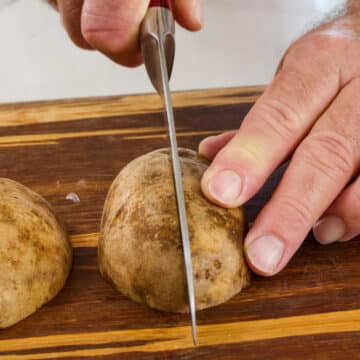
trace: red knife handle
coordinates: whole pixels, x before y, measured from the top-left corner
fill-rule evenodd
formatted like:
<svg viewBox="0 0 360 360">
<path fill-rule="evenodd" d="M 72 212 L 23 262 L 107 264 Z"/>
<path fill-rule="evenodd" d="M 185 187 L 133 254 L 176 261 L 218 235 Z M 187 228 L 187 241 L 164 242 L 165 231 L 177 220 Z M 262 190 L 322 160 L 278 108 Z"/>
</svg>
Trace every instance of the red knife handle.
<svg viewBox="0 0 360 360">
<path fill-rule="evenodd" d="M 171 1 L 169 0 L 151 0 L 149 6 L 150 7 L 163 7 L 169 9 L 171 9 Z"/>
</svg>

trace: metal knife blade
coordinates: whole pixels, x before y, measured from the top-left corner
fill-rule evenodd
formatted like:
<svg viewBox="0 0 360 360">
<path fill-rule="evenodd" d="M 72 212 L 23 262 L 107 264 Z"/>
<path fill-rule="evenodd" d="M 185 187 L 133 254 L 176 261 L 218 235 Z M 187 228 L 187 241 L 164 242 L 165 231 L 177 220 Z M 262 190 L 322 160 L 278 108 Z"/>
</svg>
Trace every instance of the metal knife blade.
<svg viewBox="0 0 360 360">
<path fill-rule="evenodd" d="M 170 143 L 172 168 L 176 195 L 179 223 L 182 240 L 186 277 L 189 305 L 191 317 L 193 341 L 195 345 L 197 341 L 195 293 L 191 257 L 191 251 L 188 225 L 186 211 L 181 169 L 178 150 L 173 108 L 169 83 L 169 79 L 172 68 L 175 50 L 174 33 L 174 21 L 168 0 L 155 0 L 150 2 L 150 8 L 145 18 L 142 29 L 141 40 L 141 45 L 143 56 L 148 74 L 155 88 L 163 99 Z"/>
</svg>

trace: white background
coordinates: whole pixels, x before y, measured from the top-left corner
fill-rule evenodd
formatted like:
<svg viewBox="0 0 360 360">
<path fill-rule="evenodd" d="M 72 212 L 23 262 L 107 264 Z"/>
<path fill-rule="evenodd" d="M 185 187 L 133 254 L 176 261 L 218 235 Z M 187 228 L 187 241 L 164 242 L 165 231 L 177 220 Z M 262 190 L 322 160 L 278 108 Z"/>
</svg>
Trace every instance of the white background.
<svg viewBox="0 0 360 360">
<path fill-rule="evenodd" d="M 309 27 L 320 19 L 332 8 L 344 2 L 344 0 L 206 0 L 206 21 L 204 30 L 196 35 L 177 28 L 177 52 L 175 66 L 171 85 L 173 90 L 264 84 L 270 82 L 278 61 L 288 45 Z M 0 62 L 0 102 L 24 101 L 61 98 L 125 94 L 153 91 L 150 85 L 143 67 L 136 69 L 128 69 L 120 67 L 99 54 L 78 49 L 69 41 L 60 23 L 58 14 L 39 0 L 0 0 Z"/>
</svg>

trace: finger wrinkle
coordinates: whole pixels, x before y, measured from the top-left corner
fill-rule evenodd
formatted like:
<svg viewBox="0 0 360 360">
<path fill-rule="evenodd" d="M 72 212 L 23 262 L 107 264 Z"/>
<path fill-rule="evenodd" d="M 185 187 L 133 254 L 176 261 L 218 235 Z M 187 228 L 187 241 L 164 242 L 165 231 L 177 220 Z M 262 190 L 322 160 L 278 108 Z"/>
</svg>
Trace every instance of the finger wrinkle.
<svg viewBox="0 0 360 360">
<path fill-rule="evenodd" d="M 336 182 L 347 174 L 349 178 L 354 174 L 356 161 L 355 149 L 353 150 L 352 146 L 345 137 L 338 133 L 331 131 L 318 131 L 318 132 L 309 136 L 303 144 L 302 148 L 302 152 L 304 156 L 304 160 L 307 160 L 313 168 L 322 171 L 322 173 Z"/>
<path fill-rule="evenodd" d="M 121 27 L 127 27 L 127 25 L 124 25 L 122 21 L 117 17 L 111 17 L 96 13 L 87 11 L 83 11 L 83 12 L 82 16 L 87 20 L 86 23 L 86 31 L 98 31 L 115 30 L 119 31 L 120 26 Z M 112 26 L 108 27 L 106 27 L 110 25 Z"/>
<path fill-rule="evenodd" d="M 292 228 L 300 231 L 309 227 L 316 221 L 316 217 L 312 214 L 313 210 L 311 206 L 307 202 L 293 196 L 289 195 L 283 195 L 278 198 L 276 206 L 277 210 L 277 218 L 280 223 L 287 224 L 291 224 Z M 275 206 L 275 204 L 272 205 Z"/>
</svg>

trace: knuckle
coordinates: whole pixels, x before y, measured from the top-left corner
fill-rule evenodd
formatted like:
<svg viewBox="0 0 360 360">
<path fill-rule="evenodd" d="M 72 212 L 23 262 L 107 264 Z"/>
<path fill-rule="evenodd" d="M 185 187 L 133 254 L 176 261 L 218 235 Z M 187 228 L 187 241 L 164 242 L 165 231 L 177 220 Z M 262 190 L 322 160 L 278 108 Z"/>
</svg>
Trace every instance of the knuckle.
<svg viewBox="0 0 360 360">
<path fill-rule="evenodd" d="M 300 104 L 305 104 L 312 99 L 312 89 L 314 81 L 312 74 L 302 68 L 299 71 L 298 66 L 286 65 L 278 75 L 279 79 L 280 79 L 282 84 L 281 91 L 281 97 L 285 97 L 289 94 L 292 94 L 294 99 Z"/>
<path fill-rule="evenodd" d="M 342 135 L 333 131 L 323 131 L 309 136 L 303 143 L 301 147 L 302 153 L 305 157 L 305 160 L 311 163 L 311 165 L 320 171 L 326 176 L 337 182 L 339 178 L 346 176 L 350 178 L 353 174 L 355 170 L 355 153 L 349 141 Z"/>
<path fill-rule="evenodd" d="M 302 122 L 297 113 L 291 106 L 283 100 L 273 98 L 258 104 L 256 117 L 261 121 L 262 131 L 266 132 L 270 132 L 275 134 L 283 140 L 288 141 L 292 140 L 296 135 L 297 129 L 301 128 L 301 122 Z"/>
<path fill-rule="evenodd" d="M 340 56 L 343 52 L 341 46 L 343 46 L 343 42 L 337 40 L 333 37 L 309 33 L 301 38 L 290 47 L 287 54 L 284 58 L 283 64 L 283 68 L 296 69 L 298 72 L 305 68 L 309 76 L 312 86 L 316 87 L 322 84 L 330 88 L 335 85 L 338 86 L 341 72 L 341 58 Z"/>
<path fill-rule="evenodd" d="M 116 23 L 105 17 L 100 13 L 86 11 L 88 12 L 83 12 L 81 22 L 81 31 L 82 35 L 87 42 L 94 45 L 104 51 L 110 54 L 117 54 L 127 52 L 129 48 L 130 28 L 128 22 L 117 21 Z"/>
<path fill-rule="evenodd" d="M 304 61 L 309 62 L 309 60 L 315 65 L 321 65 L 320 69 L 326 70 L 334 67 L 338 67 L 339 55 L 339 51 L 343 49 L 344 45 L 344 40 L 336 37 L 327 35 L 323 32 L 317 33 L 308 33 L 297 41 L 292 48 L 287 59 L 289 63 L 296 64 Z"/>
<path fill-rule="evenodd" d="M 277 210 L 277 216 L 282 224 L 291 224 L 294 230 L 302 231 L 304 228 L 308 228 L 313 222 L 313 217 L 310 205 L 300 199 L 290 195 L 283 195 L 278 199 Z"/>
<path fill-rule="evenodd" d="M 292 140 L 296 137 L 298 132 L 302 130 L 306 125 L 305 117 L 309 107 L 313 101 L 313 95 L 316 81 L 311 74 L 298 70 L 294 67 L 289 66 L 285 66 L 277 75 L 274 85 L 270 90 L 271 94 L 259 101 L 256 106 L 257 110 L 256 116 L 261 118 L 262 125 L 266 125 L 264 131 L 269 131 L 274 132 L 281 138 L 288 140 Z"/>
</svg>

